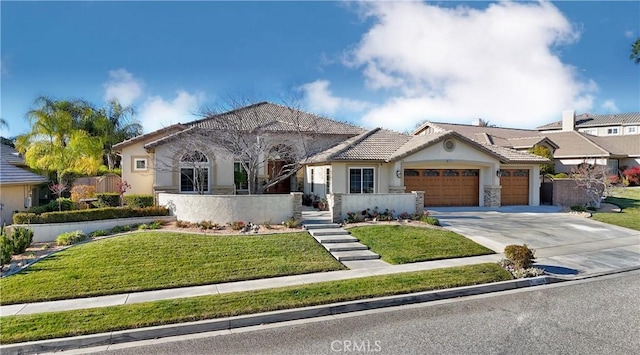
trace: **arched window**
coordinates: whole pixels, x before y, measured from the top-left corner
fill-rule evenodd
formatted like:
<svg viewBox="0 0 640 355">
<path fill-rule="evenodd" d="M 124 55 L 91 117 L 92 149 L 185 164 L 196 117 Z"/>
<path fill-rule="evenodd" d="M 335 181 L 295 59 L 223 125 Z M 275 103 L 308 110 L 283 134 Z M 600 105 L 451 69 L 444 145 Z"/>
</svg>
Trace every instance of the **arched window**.
<svg viewBox="0 0 640 355">
<path fill-rule="evenodd" d="M 180 160 L 180 192 L 192 192 L 203 193 L 209 191 L 209 160 L 201 151 L 192 151 L 184 154 Z"/>
</svg>

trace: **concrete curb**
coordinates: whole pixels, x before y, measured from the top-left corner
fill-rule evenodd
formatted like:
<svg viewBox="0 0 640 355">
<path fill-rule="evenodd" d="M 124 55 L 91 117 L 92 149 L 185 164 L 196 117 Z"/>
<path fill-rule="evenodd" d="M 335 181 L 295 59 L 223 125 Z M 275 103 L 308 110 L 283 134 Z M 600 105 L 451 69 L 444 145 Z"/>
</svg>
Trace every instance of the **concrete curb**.
<svg viewBox="0 0 640 355">
<path fill-rule="evenodd" d="M 375 298 L 293 309 L 191 322 L 150 327 L 71 337 L 4 345 L 0 345 L 0 354 L 23 354 L 60 351 L 82 348 L 115 344 L 166 337 L 230 329 L 311 318 L 404 305 L 504 291 L 565 281 L 559 278 L 551 276 L 542 276 L 533 278 L 512 280 L 479 285 Z"/>
</svg>

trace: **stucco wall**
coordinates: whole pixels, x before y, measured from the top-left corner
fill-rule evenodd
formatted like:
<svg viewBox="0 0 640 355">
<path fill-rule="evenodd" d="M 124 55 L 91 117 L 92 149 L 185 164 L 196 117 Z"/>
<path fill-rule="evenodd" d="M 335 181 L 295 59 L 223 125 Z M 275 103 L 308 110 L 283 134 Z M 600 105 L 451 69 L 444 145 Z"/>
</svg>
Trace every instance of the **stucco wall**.
<svg viewBox="0 0 640 355">
<path fill-rule="evenodd" d="M 121 162 L 122 168 L 122 179 L 131 185 L 131 189 L 126 192 L 126 194 L 153 194 L 154 172 L 154 162 L 153 155 L 147 152 L 144 148 L 146 141 L 142 141 L 131 145 L 122 150 L 122 158 Z M 134 159 L 147 159 L 147 170 L 133 170 Z"/>
<path fill-rule="evenodd" d="M 405 212 L 414 213 L 416 209 L 415 204 L 416 196 L 411 193 L 404 193 L 402 194 L 343 194 L 341 197 L 341 218 L 342 220 L 346 218 L 348 212 L 362 211 L 368 208 L 372 209 L 377 206 L 380 213 L 386 209 L 395 210 L 395 215 Z"/>
<path fill-rule="evenodd" d="M 591 200 L 587 195 L 584 189 L 576 185 L 576 181 L 572 179 L 553 179 L 553 204 L 557 206 L 565 206 L 584 205 L 588 204 Z"/>
<path fill-rule="evenodd" d="M 32 187 L 23 185 L 5 185 L 0 187 L 0 202 L 2 205 L 1 216 L 2 220 L 0 225 L 5 224 L 11 224 L 14 211 L 25 211 L 25 198 L 27 198 Z"/>
<path fill-rule="evenodd" d="M 59 234 L 79 230 L 87 234 L 97 230 L 107 230 L 117 226 L 121 226 L 135 224 L 150 223 L 156 220 L 161 220 L 168 221 L 175 220 L 175 217 L 167 216 L 154 216 L 152 217 L 126 218 L 104 220 L 81 222 L 55 223 L 47 224 L 36 224 L 26 225 L 28 224 L 13 225 L 10 227 L 17 227 L 19 226 L 31 229 L 34 233 L 33 242 L 53 242 Z"/>
<path fill-rule="evenodd" d="M 166 206 L 177 219 L 192 222 L 209 221 L 216 223 L 224 224 L 235 221 L 251 222 L 261 224 L 267 221 L 276 224 L 286 220 L 294 215 L 294 194 L 270 195 L 200 195 L 159 193 L 158 198 L 159 205 Z"/>
</svg>

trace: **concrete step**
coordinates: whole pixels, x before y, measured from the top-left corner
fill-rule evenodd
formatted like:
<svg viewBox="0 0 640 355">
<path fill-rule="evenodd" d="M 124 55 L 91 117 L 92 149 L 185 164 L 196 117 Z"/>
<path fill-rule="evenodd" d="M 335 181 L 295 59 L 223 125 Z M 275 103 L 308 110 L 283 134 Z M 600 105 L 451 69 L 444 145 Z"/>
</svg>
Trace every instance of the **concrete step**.
<svg viewBox="0 0 640 355">
<path fill-rule="evenodd" d="M 331 224 L 333 223 L 331 219 L 332 218 L 303 218 L 303 225 L 312 225 L 317 224 L 321 225 L 326 224 Z"/>
<path fill-rule="evenodd" d="M 379 259 L 380 257 L 379 255 L 369 250 L 358 250 L 354 251 L 339 251 L 330 253 L 339 261 L 343 261 L 364 260 Z"/>
<path fill-rule="evenodd" d="M 322 245 L 330 252 L 346 251 L 363 250 L 368 250 L 367 246 L 360 243 L 350 242 L 352 243 L 327 243 Z"/>
<path fill-rule="evenodd" d="M 344 235 L 349 235 L 351 234 L 347 231 L 341 228 L 331 228 L 327 229 L 325 228 L 323 229 L 311 229 L 307 231 L 314 237 L 319 236 Z"/>
<path fill-rule="evenodd" d="M 314 236 L 314 237 L 318 242 L 322 244 L 331 243 L 345 243 L 358 242 L 358 239 L 350 235 L 346 234 L 345 235 L 341 235 L 337 236 L 333 235 L 326 236 L 328 235 Z"/>
<path fill-rule="evenodd" d="M 305 223 L 303 226 L 308 230 L 313 229 L 328 229 L 341 228 L 340 224 L 334 223 L 315 223 L 309 224 Z"/>
</svg>

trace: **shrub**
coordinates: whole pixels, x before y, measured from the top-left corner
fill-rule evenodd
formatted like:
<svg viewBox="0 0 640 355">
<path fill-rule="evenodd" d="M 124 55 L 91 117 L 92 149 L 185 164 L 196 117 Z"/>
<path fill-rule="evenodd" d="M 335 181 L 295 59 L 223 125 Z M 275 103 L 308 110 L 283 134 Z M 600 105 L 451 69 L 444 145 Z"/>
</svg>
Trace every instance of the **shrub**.
<svg viewBox="0 0 640 355">
<path fill-rule="evenodd" d="M 263 226 L 267 229 L 273 229 L 273 227 L 271 221 L 272 220 L 268 220 L 264 222 L 263 221 Z"/>
<path fill-rule="evenodd" d="M 140 224 L 137 229 L 140 230 L 144 230 L 149 229 L 149 226 L 148 225 L 143 223 L 144 224 Z"/>
<path fill-rule="evenodd" d="M 431 225 L 440 226 L 440 223 L 438 219 L 434 217 L 428 216 L 424 216 L 419 220 L 422 222 L 427 223 Z"/>
<path fill-rule="evenodd" d="M 587 211 L 587 208 L 585 206 L 581 205 L 574 205 L 569 208 L 573 211 L 579 212 L 583 212 Z"/>
<path fill-rule="evenodd" d="M 158 216 L 166 216 L 170 213 L 165 207 L 155 206 L 153 207 L 138 208 L 122 207 L 111 207 L 83 210 L 77 210 L 65 212 L 49 212 L 38 215 L 33 213 L 16 213 L 13 217 L 13 223 L 18 224 L 31 224 L 54 223 L 74 222 L 100 220 L 120 218 Z"/>
<path fill-rule="evenodd" d="M 63 246 L 75 244 L 83 241 L 87 239 L 87 235 L 85 234 L 81 231 L 78 230 L 74 231 L 60 234 L 56 239 L 56 243 L 59 245 Z"/>
<path fill-rule="evenodd" d="M 283 221 L 283 225 L 284 225 L 288 228 L 299 228 L 300 226 L 300 221 L 297 220 L 293 217 L 291 217 L 285 221 Z"/>
<path fill-rule="evenodd" d="M 97 206 L 102 207 L 116 207 L 120 206 L 120 195 L 117 193 L 97 193 L 96 196 L 98 200 L 96 203 Z"/>
<path fill-rule="evenodd" d="M 203 220 L 197 224 L 200 229 L 205 230 L 212 229 L 214 228 L 214 224 L 210 221 L 205 221 Z"/>
<path fill-rule="evenodd" d="M 13 254 L 20 254 L 24 252 L 31 244 L 33 239 L 33 231 L 24 227 L 13 227 L 9 239 L 13 247 Z"/>
<path fill-rule="evenodd" d="M 532 264 L 534 259 L 535 259 L 534 255 L 535 251 L 531 249 L 525 244 L 521 245 L 509 245 L 505 247 L 504 253 L 506 258 L 511 261 L 516 269 L 529 268 Z"/>
<path fill-rule="evenodd" d="M 109 230 L 109 234 L 114 234 L 126 232 L 131 231 L 131 226 L 129 225 L 124 225 L 120 226 L 116 226 L 114 227 Z"/>
<path fill-rule="evenodd" d="M 125 205 L 134 208 L 138 208 L 149 207 L 154 206 L 154 195 L 132 194 L 130 195 L 124 195 L 124 201 Z"/>
<path fill-rule="evenodd" d="M 97 230 L 90 233 L 89 236 L 93 238 L 98 237 L 104 236 L 108 235 L 108 232 L 104 230 Z"/>
<path fill-rule="evenodd" d="M 39 206 L 35 206 L 28 209 L 27 212 L 30 213 L 40 214 L 48 212 L 54 212 L 75 210 L 77 207 L 74 201 L 70 199 L 66 198 L 58 198 L 58 199 L 50 201 L 47 204 Z"/>
<path fill-rule="evenodd" d="M 238 231 L 243 229 L 245 225 L 246 224 L 242 221 L 236 221 L 229 223 L 229 227 L 230 226 L 232 230 Z"/>
<path fill-rule="evenodd" d="M 177 220 L 176 223 L 176 227 L 181 228 L 190 228 L 192 224 L 191 223 L 187 221 Z"/>
<path fill-rule="evenodd" d="M 622 174 L 623 176 L 630 185 L 640 185 L 640 166 L 636 166 L 634 167 L 625 169 Z"/>
<path fill-rule="evenodd" d="M 559 178 L 557 179 L 564 178 L 570 178 L 568 177 L 570 176 L 565 173 L 557 173 L 559 174 L 555 174 L 554 178 Z"/>
<path fill-rule="evenodd" d="M 154 221 L 150 224 L 149 224 L 148 228 L 151 229 L 160 229 L 164 224 L 165 223 L 161 220 L 158 220 Z"/>
<path fill-rule="evenodd" d="M 0 266 L 10 263 L 13 252 L 13 246 L 11 242 L 5 232 L 5 227 L 3 226 L 0 232 Z"/>
<path fill-rule="evenodd" d="M 82 199 L 91 198 L 95 197 L 96 191 L 96 190 L 95 186 L 87 185 L 75 185 L 71 190 L 71 200 L 72 200 L 77 203 L 78 201 Z"/>
</svg>

